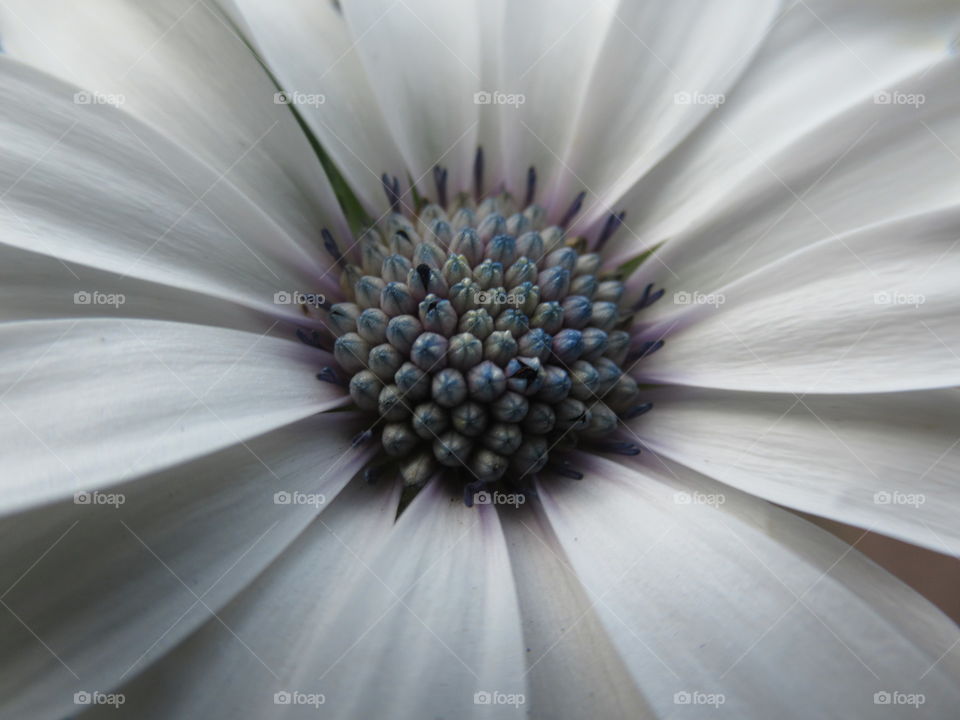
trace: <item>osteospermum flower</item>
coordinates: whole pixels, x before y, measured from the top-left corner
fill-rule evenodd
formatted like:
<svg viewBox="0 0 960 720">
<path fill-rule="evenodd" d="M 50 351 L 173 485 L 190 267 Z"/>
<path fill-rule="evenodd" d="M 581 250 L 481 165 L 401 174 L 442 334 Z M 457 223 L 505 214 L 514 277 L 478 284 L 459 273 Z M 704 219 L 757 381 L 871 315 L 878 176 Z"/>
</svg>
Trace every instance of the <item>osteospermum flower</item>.
<svg viewBox="0 0 960 720">
<path fill-rule="evenodd" d="M 105 0 L 95 3 L 3 0 L 0 71 L 0 264 L 3 322 L 0 326 L 0 445 L 3 449 L 0 699 L 5 717 L 296 717 L 367 718 L 952 717 L 960 700 L 958 630 L 936 607 L 853 548 L 789 510 L 805 511 L 946 553 L 957 549 L 960 346 L 960 103 L 955 2 L 620 2 L 376 0 Z"/>
</svg>

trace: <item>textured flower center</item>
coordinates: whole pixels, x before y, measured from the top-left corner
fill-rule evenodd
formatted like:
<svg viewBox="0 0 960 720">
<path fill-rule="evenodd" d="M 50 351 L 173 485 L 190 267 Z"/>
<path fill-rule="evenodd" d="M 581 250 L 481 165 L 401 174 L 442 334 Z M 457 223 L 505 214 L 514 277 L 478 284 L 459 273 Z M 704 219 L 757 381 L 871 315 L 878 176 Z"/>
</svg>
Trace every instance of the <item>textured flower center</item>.
<svg viewBox="0 0 960 720">
<path fill-rule="evenodd" d="M 523 491 L 551 459 L 551 453 L 592 441 L 608 445 L 621 417 L 646 411 L 650 405 L 637 405 L 638 384 L 622 369 L 632 343 L 627 328 L 635 309 L 623 307 L 624 285 L 619 279 L 600 274 L 601 256 L 587 250 L 585 239 L 568 239 L 563 228 L 578 210 L 584 196 L 578 196 L 561 225 L 545 226 L 543 209 L 532 202 L 534 179 L 524 208 L 505 192 L 476 201 L 465 193 L 446 204 L 445 173 L 437 171 L 438 203 L 425 204 L 415 213 L 403 213 L 395 182 L 383 179 L 393 211 L 358 238 L 359 264 L 346 264 L 328 233 L 328 248 L 341 261 L 341 290 L 352 300 L 329 307 L 329 325 L 337 336 L 333 351 L 341 373 L 329 372 L 326 379 L 347 375 L 350 395 L 356 406 L 376 417 L 374 429 L 386 455 L 397 463 L 406 485 L 421 486 L 442 466 L 459 471 L 466 486 L 465 496 L 503 479 Z M 608 237 L 623 218 L 615 215 L 603 234 Z M 631 445 L 615 443 L 621 452 L 640 452 Z M 555 460 L 551 464 L 568 474 L 579 475 Z"/>
</svg>

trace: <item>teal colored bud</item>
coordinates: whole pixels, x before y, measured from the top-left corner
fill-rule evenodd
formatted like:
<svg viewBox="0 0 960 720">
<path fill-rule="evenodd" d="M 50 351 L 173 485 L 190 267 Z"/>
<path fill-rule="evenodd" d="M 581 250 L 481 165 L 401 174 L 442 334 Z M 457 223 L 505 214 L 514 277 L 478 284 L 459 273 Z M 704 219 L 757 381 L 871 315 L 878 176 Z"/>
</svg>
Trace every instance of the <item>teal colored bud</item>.
<svg viewBox="0 0 960 720">
<path fill-rule="evenodd" d="M 474 443 L 465 436 L 451 429 L 433 440 L 433 453 L 438 462 L 442 465 L 449 467 L 466 466 Z"/>
<path fill-rule="evenodd" d="M 404 359 L 401 353 L 392 345 L 388 343 L 383 343 L 372 348 L 369 354 L 368 361 L 368 367 L 375 375 L 383 381 L 389 381 L 395 374 L 398 369 L 402 366 Z"/>
<path fill-rule="evenodd" d="M 434 372 L 446 366 L 446 353 L 448 345 L 448 339 L 434 332 L 424 332 L 415 341 L 411 351 L 411 361 L 426 372 Z"/>
<path fill-rule="evenodd" d="M 507 331 L 495 331 L 488 336 L 484 342 L 484 358 L 503 367 L 516 355 L 518 347 L 517 341 L 513 337 L 511 333 Z"/>
<path fill-rule="evenodd" d="M 483 343 L 471 333 L 465 332 L 450 337 L 447 356 L 449 366 L 465 372 L 480 362 L 483 355 Z"/>
<path fill-rule="evenodd" d="M 341 368 L 348 374 L 356 373 L 367 368 L 367 361 L 371 346 L 356 333 L 347 333 L 337 339 L 334 345 L 334 356 Z"/>
<path fill-rule="evenodd" d="M 380 308 L 388 315 L 392 317 L 400 315 L 412 315 L 416 310 L 416 301 L 412 295 L 408 287 L 404 284 L 396 282 L 390 282 L 385 285 L 380 294 Z"/>
<path fill-rule="evenodd" d="M 551 405 L 540 402 L 533 402 L 530 405 L 527 413 L 521 424 L 524 430 L 528 433 L 536 435 L 545 435 L 553 430 L 556 422 L 556 416 Z"/>
<path fill-rule="evenodd" d="M 357 332 L 363 339 L 372 344 L 376 344 L 383 343 L 386 339 L 386 330 L 390 319 L 383 311 L 378 308 L 367 308 L 357 317 L 356 324 Z"/>
<path fill-rule="evenodd" d="M 379 408 L 379 394 L 384 385 L 375 374 L 368 370 L 363 370 L 352 376 L 349 387 L 350 396 L 359 409 L 372 412 Z"/>
<path fill-rule="evenodd" d="M 394 376 L 394 382 L 401 391 L 407 403 L 415 403 L 425 400 L 430 397 L 431 381 L 430 376 L 411 362 L 405 362 L 397 371 Z"/>
<path fill-rule="evenodd" d="M 469 437 L 479 436 L 486 429 L 488 420 L 487 413 L 483 405 L 476 402 L 468 401 L 458 406 L 451 411 L 450 415 L 453 428 L 458 432 Z"/>
<path fill-rule="evenodd" d="M 402 354 L 408 354 L 412 348 L 414 342 L 419 335 L 423 332 L 423 328 L 418 319 L 411 315 L 400 315 L 391 318 L 387 325 L 386 336 L 387 341 L 399 350 Z"/>
<path fill-rule="evenodd" d="M 352 332 L 356 332 L 357 328 L 356 322 L 362 310 L 355 303 L 337 303 L 331 307 L 328 316 L 330 326 L 336 335 L 341 335 Z"/>
<path fill-rule="evenodd" d="M 407 422 L 394 422 L 384 425 L 381 435 L 381 443 L 386 453 L 392 457 L 404 457 L 419 444 L 420 440 Z"/>
<path fill-rule="evenodd" d="M 449 427 L 450 420 L 447 411 L 435 402 L 425 402 L 416 406 L 413 410 L 411 425 L 415 433 L 424 440 L 432 441 Z"/>
<path fill-rule="evenodd" d="M 489 360 L 485 360 L 468 371 L 467 378 L 469 394 L 475 400 L 481 402 L 491 402 L 501 395 L 506 390 L 506 380 L 503 370 L 497 365 Z"/>
<path fill-rule="evenodd" d="M 482 438 L 483 444 L 490 450 L 502 456 L 509 456 L 519 448 L 523 438 L 522 433 L 518 425 L 507 423 L 495 423 L 485 432 Z"/>
<path fill-rule="evenodd" d="M 434 401 L 442 407 L 453 408 L 466 400 L 468 391 L 466 381 L 461 371 L 451 368 L 446 368 L 435 374 L 432 381 L 431 392 Z"/>
<path fill-rule="evenodd" d="M 519 423 L 526 417 L 529 407 L 529 402 L 526 397 L 516 392 L 507 391 L 490 405 L 490 411 L 493 418 L 499 422 L 508 423 Z"/>
<path fill-rule="evenodd" d="M 374 308 L 379 306 L 381 293 L 386 284 L 381 278 L 372 276 L 362 276 L 355 285 L 355 291 L 356 303 L 361 309 Z"/>
</svg>

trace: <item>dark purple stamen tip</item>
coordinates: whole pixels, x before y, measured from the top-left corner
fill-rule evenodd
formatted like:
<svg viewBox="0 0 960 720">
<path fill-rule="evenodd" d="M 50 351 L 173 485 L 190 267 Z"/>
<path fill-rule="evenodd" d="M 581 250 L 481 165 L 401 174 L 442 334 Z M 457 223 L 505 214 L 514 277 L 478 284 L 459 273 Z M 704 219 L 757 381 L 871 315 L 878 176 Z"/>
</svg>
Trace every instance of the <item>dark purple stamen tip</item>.
<svg viewBox="0 0 960 720">
<path fill-rule="evenodd" d="M 366 483 L 371 485 L 376 483 L 382 475 L 383 466 L 369 466 L 364 471 L 364 479 Z"/>
<path fill-rule="evenodd" d="M 435 166 L 433 169 L 433 174 L 435 185 L 437 190 L 438 204 L 442 207 L 447 207 L 447 186 L 448 170 L 439 166 Z"/>
<path fill-rule="evenodd" d="M 381 177 L 385 193 L 390 206 L 391 211 L 396 211 L 400 204 L 399 180 L 395 177 L 391 178 L 386 172 Z"/>
<path fill-rule="evenodd" d="M 535 197 L 537 181 L 537 175 L 535 167 L 530 166 L 527 175 L 527 186 L 526 191 L 525 206 L 530 206 L 533 202 Z"/>
<path fill-rule="evenodd" d="M 563 218 L 559 224 L 562 227 L 567 227 L 572 220 L 580 211 L 587 192 L 582 190 L 575 198 L 568 209 Z"/>
<path fill-rule="evenodd" d="M 334 259 L 338 264 L 342 264 L 343 258 L 335 241 L 331 232 L 326 228 L 322 228 L 321 233 L 325 249 Z"/>
<path fill-rule="evenodd" d="M 626 419 L 632 419 L 643 415 L 650 411 L 653 407 L 653 403 L 649 402 L 631 408 L 626 414 Z"/>
<path fill-rule="evenodd" d="M 467 484 L 464 486 L 463 497 L 466 507 L 473 507 L 474 503 L 474 496 L 483 490 L 486 484 L 484 481 L 476 481 Z"/>
<path fill-rule="evenodd" d="M 325 365 L 316 376 L 318 380 L 344 387 L 348 387 L 348 383 L 341 379 L 335 370 L 331 367 Z"/>
<path fill-rule="evenodd" d="M 351 442 L 351 447 L 354 448 L 369 441 L 373 436 L 373 430 L 367 429 L 354 437 Z"/>
<path fill-rule="evenodd" d="M 483 195 L 484 167 L 484 154 L 482 146 L 478 146 L 475 157 L 474 170 L 475 197 L 478 202 L 482 199 Z"/>
<path fill-rule="evenodd" d="M 431 274 L 430 270 L 430 266 L 425 263 L 423 263 L 417 266 L 417 274 L 422 284 L 425 291 L 429 291 L 429 283 Z"/>
<path fill-rule="evenodd" d="M 612 441 L 608 442 L 600 442 L 596 443 L 596 447 L 601 451 L 633 456 L 641 454 L 641 448 L 634 443 L 618 441 Z"/>
<path fill-rule="evenodd" d="M 568 461 L 564 460 L 558 463 L 555 463 L 550 466 L 556 473 L 562 476 L 576 480 L 580 480 L 584 477 L 583 473 L 573 468 Z"/>
<path fill-rule="evenodd" d="M 644 358 L 656 352 L 664 346 L 664 341 L 662 340 L 642 342 L 635 352 L 631 354 L 631 360 L 634 361 Z"/>
<path fill-rule="evenodd" d="M 644 289 L 643 294 L 638 302 L 634 305 L 634 311 L 638 311 L 645 308 L 649 307 L 662 298 L 665 292 L 665 287 L 653 293 L 654 283 L 649 283 Z"/>
<path fill-rule="evenodd" d="M 607 219 L 595 246 L 595 251 L 599 252 L 610 238 L 622 224 L 626 214 L 625 210 L 617 214 L 611 213 Z"/>
<path fill-rule="evenodd" d="M 317 330 L 312 330 L 308 332 L 302 329 L 298 328 L 296 334 L 299 340 L 306 345 L 312 347 L 325 350 L 329 349 L 324 337 Z"/>
</svg>

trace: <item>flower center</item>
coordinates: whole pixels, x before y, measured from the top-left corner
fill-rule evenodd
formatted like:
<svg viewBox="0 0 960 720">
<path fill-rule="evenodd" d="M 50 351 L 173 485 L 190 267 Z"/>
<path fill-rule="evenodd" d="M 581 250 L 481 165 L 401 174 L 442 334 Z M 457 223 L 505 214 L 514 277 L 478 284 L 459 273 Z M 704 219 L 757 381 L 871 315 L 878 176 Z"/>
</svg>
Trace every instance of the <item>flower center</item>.
<svg viewBox="0 0 960 720">
<path fill-rule="evenodd" d="M 637 307 L 625 307 L 623 281 L 600 272 L 601 256 L 588 250 L 586 239 L 569 239 L 564 229 L 580 208 L 584 195 L 579 195 L 559 225 L 545 226 L 545 211 L 534 203 L 535 174 L 531 168 L 526 203 L 522 207 L 505 191 L 477 200 L 464 192 L 447 203 L 445 170 L 435 170 L 438 202 L 423 204 L 417 212 L 404 212 L 396 179 L 383 178 L 392 211 L 358 237 L 358 265 L 346 262 L 329 233 L 323 233 L 328 248 L 341 265 L 341 289 L 351 301 L 329 306 L 329 327 L 337 336 L 333 350 L 340 372 L 326 367 L 318 378 L 348 384 L 353 403 L 376 418 L 365 438 L 378 434 L 389 464 L 396 464 L 407 486 L 421 486 L 443 466 L 463 477 L 467 505 L 475 492 L 503 480 L 522 491 L 531 489 L 533 476 L 549 464 L 566 475 L 581 476 L 553 454 L 585 443 L 635 455 L 640 450 L 631 443 L 609 442 L 621 419 L 647 411 L 651 405 L 638 403 L 638 384 L 623 369 L 632 348 L 628 329 Z M 612 216 L 596 246 L 601 246 L 623 220 L 623 215 Z M 649 304 L 649 288 L 642 303 Z"/>
</svg>

